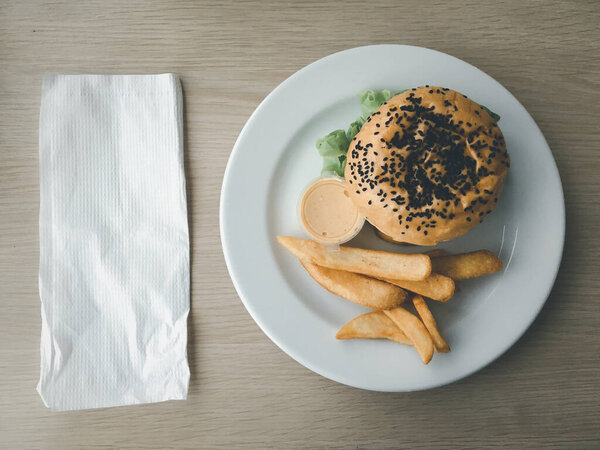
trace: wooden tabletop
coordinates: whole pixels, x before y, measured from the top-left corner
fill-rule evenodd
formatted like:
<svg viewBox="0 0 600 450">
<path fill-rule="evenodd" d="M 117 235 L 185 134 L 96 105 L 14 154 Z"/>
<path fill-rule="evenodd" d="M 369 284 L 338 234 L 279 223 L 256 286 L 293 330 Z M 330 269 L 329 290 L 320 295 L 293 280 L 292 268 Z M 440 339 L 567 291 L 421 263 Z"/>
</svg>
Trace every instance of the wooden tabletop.
<svg viewBox="0 0 600 450">
<path fill-rule="evenodd" d="M 600 3 L 589 1 L 400 2 L 258 1 L 21 1 L 0 1 L 0 365 L 0 448 L 80 448 L 84 446 L 135 448 L 436 448 L 481 448 L 486 446 L 599 448 L 600 444 L 600 31 Z M 512 349 L 480 372 L 454 384 L 429 391 L 394 395 L 363 391 L 343 386 L 316 375 L 287 356 L 263 334 L 243 307 L 228 276 L 221 249 L 218 224 L 219 193 L 226 162 L 239 131 L 256 106 L 282 80 L 314 60 L 343 49 L 375 43 L 400 43 L 429 47 L 459 57 L 492 75 L 520 100 L 541 127 L 557 161 L 566 195 L 567 237 L 561 270 L 552 294 L 535 323 Z M 191 225 L 192 277 L 189 358 L 192 373 L 188 401 L 55 414 L 45 408 L 35 390 L 39 375 L 40 305 L 38 293 L 38 120 L 42 74 L 47 73 L 178 73 L 184 86 L 186 127 L 185 157 Z"/>
</svg>

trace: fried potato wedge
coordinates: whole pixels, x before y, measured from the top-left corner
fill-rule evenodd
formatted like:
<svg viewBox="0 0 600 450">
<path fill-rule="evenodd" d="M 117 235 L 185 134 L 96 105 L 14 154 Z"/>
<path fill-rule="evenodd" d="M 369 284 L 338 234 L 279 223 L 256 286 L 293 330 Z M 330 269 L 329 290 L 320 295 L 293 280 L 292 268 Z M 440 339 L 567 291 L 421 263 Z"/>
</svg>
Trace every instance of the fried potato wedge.
<svg viewBox="0 0 600 450">
<path fill-rule="evenodd" d="M 434 272 L 451 278 L 454 280 L 463 280 L 470 279 L 494 273 L 502 270 L 502 263 L 498 257 L 488 250 L 481 250 L 473 252 L 453 255 L 431 257 Z"/>
<path fill-rule="evenodd" d="M 419 294 L 437 301 L 446 302 L 454 295 L 456 285 L 451 278 L 435 273 L 433 273 L 423 281 L 414 281 L 390 279 L 384 278 L 383 280 L 390 283 L 417 294 Z"/>
<path fill-rule="evenodd" d="M 308 261 L 299 260 L 312 278 L 325 289 L 334 294 L 343 298 L 376 310 L 386 309 L 394 307 L 404 302 L 407 297 L 406 293 L 403 289 L 385 282 L 354 273 L 340 270 L 332 269 L 320 266 Z"/>
<path fill-rule="evenodd" d="M 439 353 L 446 353 L 450 352 L 450 347 L 440 333 L 435 320 L 423 297 L 415 294 L 412 299 L 413 304 L 423 323 L 429 332 L 433 341 L 435 351 Z"/>
<path fill-rule="evenodd" d="M 358 316 L 350 321 L 340 329 L 336 335 L 336 339 L 358 339 L 362 338 L 369 339 L 387 339 L 401 344 L 412 345 L 412 341 L 407 337 L 383 311 L 374 311 Z"/>
<path fill-rule="evenodd" d="M 383 311 L 408 337 L 412 342 L 424 364 L 428 364 L 431 360 L 434 352 L 434 346 L 432 338 L 422 321 L 414 315 L 402 307 L 399 307 Z"/>
<path fill-rule="evenodd" d="M 339 251 L 328 251 L 326 246 L 313 241 L 284 236 L 277 236 L 279 243 L 300 259 L 307 260 L 324 267 L 358 273 L 376 278 L 388 278 L 419 281 L 427 278 L 431 272 L 431 262 L 429 256 L 420 254 L 410 255 L 340 246 Z"/>
</svg>

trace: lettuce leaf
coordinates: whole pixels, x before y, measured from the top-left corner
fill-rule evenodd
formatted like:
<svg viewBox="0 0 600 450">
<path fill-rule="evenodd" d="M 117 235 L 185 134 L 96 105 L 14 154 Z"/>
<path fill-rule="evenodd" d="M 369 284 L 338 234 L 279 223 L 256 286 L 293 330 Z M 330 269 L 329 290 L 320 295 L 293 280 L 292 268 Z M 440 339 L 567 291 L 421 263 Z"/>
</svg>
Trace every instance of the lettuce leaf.
<svg viewBox="0 0 600 450">
<path fill-rule="evenodd" d="M 362 115 L 349 125 L 347 131 L 341 130 L 336 130 L 321 138 L 317 139 L 316 146 L 319 153 L 323 158 L 322 175 L 333 174 L 343 177 L 346 161 L 346 155 L 350 142 L 360 130 L 370 115 L 374 112 L 386 101 L 393 97 L 389 90 L 376 91 L 370 90 L 365 90 L 358 94 Z M 405 92 L 400 90 L 398 93 Z"/>
<path fill-rule="evenodd" d="M 500 120 L 501 116 L 492 111 L 488 108 L 485 106 L 480 104 L 479 106 L 485 111 L 497 122 Z"/>
<path fill-rule="evenodd" d="M 316 146 L 318 150 L 320 155 L 324 157 L 338 155 L 344 148 L 347 150 L 349 143 L 344 130 L 336 130 L 321 138 L 317 139 Z"/>
<path fill-rule="evenodd" d="M 336 130 L 321 138 L 317 139 L 316 146 L 319 153 L 323 158 L 322 174 L 333 173 L 343 178 L 346 159 L 346 154 L 350 142 L 344 130 Z"/>
<path fill-rule="evenodd" d="M 361 108 L 362 116 L 365 120 L 374 112 L 378 109 L 381 105 L 392 97 L 391 92 L 388 90 L 377 91 L 369 90 L 364 90 L 359 93 L 358 96 Z"/>
<path fill-rule="evenodd" d="M 354 137 L 360 130 L 365 122 L 365 119 L 362 117 L 358 117 L 355 121 L 351 123 L 347 131 L 346 132 L 346 136 L 348 140 L 349 143 Z"/>
<path fill-rule="evenodd" d="M 328 157 L 323 157 L 322 175 L 327 175 L 334 174 L 343 178 L 344 174 L 345 162 L 346 157 L 344 156 L 342 162 L 339 157 Z"/>
</svg>

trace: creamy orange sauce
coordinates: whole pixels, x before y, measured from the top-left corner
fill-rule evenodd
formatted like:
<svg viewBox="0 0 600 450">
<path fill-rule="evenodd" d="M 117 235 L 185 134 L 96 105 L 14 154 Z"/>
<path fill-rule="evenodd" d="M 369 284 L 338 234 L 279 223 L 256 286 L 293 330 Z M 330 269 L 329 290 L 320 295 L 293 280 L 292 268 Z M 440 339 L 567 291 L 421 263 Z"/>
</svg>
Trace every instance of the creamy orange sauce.
<svg viewBox="0 0 600 450">
<path fill-rule="evenodd" d="M 334 178 L 321 178 L 307 188 L 301 200 L 299 213 L 301 222 L 308 234 L 316 240 L 326 243 L 343 243 L 355 236 L 364 223 L 364 218 L 360 216 L 357 209 L 347 195 L 345 181 Z"/>
</svg>

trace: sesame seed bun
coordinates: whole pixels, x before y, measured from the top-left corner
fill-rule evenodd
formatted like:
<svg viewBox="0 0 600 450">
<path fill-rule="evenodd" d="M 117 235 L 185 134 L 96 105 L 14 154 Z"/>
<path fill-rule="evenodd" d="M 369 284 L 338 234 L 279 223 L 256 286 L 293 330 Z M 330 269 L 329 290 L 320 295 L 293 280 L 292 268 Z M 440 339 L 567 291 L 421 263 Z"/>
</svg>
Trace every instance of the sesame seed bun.
<svg viewBox="0 0 600 450">
<path fill-rule="evenodd" d="M 491 116 L 476 103 L 458 92 L 444 88 L 427 86 L 410 90 L 393 97 L 373 113 L 350 144 L 345 172 L 349 196 L 362 214 L 377 228 L 395 241 L 430 246 L 465 234 L 484 219 L 493 209 L 499 197 L 510 162 L 501 130 Z"/>
</svg>

